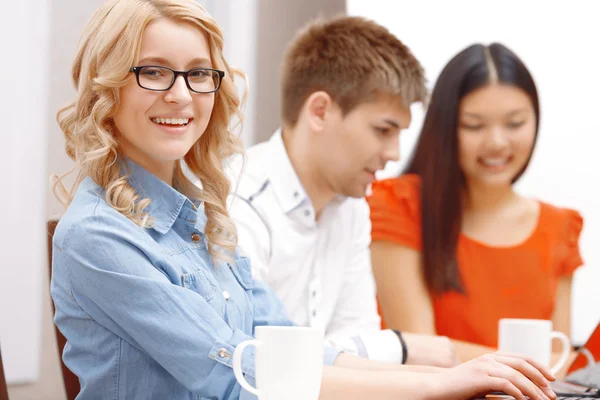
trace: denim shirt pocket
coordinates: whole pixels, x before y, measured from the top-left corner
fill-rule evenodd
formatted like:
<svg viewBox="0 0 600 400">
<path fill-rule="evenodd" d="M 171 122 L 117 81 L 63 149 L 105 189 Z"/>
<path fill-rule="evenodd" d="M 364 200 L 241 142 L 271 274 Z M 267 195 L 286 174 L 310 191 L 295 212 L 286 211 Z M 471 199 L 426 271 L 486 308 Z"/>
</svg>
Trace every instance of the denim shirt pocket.
<svg viewBox="0 0 600 400">
<path fill-rule="evenodd" d="M 206 272 L 200 269 L 192 273 L 184 274 L 181 277 L 181 283 L 183 287 L 193 291 L 197 293 L 210 303 L 214 297 L 216 290 L 216 286 L 209 279 L 206 275 Z"/>
<path fill-rule="evenodd" d="M 254 283 L 252 275 L 250 258 L 243 257 L 236 260 L 232 263 L 227 263 L 239 284 L 246 290 L 249 295 L 254 287 Z"/>
<path fill-rule="evenodd" d="M 243 313 L 248 313 L 249 319 L 247 322 L 248 326 L 247 329 L 251 329 L 252 323 L 254 316 L 254 309 L 253 296 L 254 282 L 252 276 L 250 260 L 245 257 L 243 258 L 237 259 L 233 262 L 227 264 L 236 280 L 244 291 L 246 298 L 246 304 L 240 311 Z"/>
</svg>

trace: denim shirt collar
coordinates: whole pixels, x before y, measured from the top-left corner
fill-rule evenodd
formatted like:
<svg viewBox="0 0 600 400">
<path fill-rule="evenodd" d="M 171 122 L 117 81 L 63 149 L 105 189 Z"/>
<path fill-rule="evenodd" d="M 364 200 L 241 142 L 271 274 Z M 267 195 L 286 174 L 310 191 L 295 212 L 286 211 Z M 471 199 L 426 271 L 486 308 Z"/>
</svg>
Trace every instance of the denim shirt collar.
<svg viewBox="0 0 600 400">
<path fill-rule="evenodd" d="M 206 223 L 206 217 L 200 201 L 193 202 L 183 194 L 128 158 L 125 158 L 123 163 L 128 182 L 141 198 L 149 198 L 151 201 L 150 205 L 145 209 L 153 219 L 153 223 L 152 228 L 158 232 L 164 234 L 169 231 L 179 216 L 183 214 L 183 218 L 193 218 L 196 222 L 196 226 L 200 228 L 204 227 Z"/>
</svg>

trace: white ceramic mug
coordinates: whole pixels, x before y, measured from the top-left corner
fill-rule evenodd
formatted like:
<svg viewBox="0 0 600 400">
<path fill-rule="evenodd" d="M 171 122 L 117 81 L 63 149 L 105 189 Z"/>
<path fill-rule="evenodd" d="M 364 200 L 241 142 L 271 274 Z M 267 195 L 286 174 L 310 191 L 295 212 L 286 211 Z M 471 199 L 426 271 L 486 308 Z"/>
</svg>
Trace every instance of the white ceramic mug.
<svg viewBox="0 0 600 400">
<path fill-rule="evenodd" d="M 323 369 L 323 352 L 324 330 L 315 328 L 303 327 L 287 327 L 261 326 L 256 328 L 255 333 L 256 339 L 243 342 L 236 347 L 233 356 L 233 368 L 236 379 L 244 389 L 256 395 L 261 400 L 317 400 L 319 396 Z M 256 388 L 252 387 L 246 380 L 242 372 L 242 358 L 244 348 L 250 345 L 255 345 L 255 366 Z"/>
<path fill-rule="evenodd" d="M 498 347 L 500 351 L 525 355 L 530 357 L 544 365 L 550 367 L 550 363 L 552 351 L 552 343 L 553 339 L 559 339 L 562 344 L 562 354 L 558 361 L 551 368 L 552 374 L 556 374 L 565 364 L 570 353 L 571 347 L 570 340 L 564 333 L 552 330 L 552 321 L 546 320 L 524 319 L 500 319 L 499 324 Z"/>
</svg>

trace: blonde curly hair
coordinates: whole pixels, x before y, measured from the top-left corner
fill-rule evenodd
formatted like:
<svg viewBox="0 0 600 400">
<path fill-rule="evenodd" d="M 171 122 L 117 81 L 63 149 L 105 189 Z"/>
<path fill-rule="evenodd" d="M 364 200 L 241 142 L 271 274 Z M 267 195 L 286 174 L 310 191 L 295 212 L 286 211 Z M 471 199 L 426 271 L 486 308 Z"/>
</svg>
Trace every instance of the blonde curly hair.
<svg viewBox="0 0 600 400">
<path fill-rule="evenodd" d="M 223 55 L 223 38 L 220 28 L 211 16 L 193 0 L 111 0 L 98 9 L 87 24 L 81 37 L 72 69 L 72 77 L 77 93 L 76 99 L 57 113 L 57 120 L 66 138 L 66 154 L 75 161 L 75 169 L 62 176 L 54 176 L 54 193 L 65 206 L 69 205 L 81 181 L 88 175 L 105 190 L 108 204 L 142 227 L 152 227 L 152 218 L 144 211 L 152 201 L 141 197 L 129 184 L 122 172 L 122 163 L 113 118 L 119 106 L 119 89 L 135 77 L 129 73 L 131 66 L 137 64 L 143 32 L 148 23 L 159 18 L 167 18 L 175 21 L 192 24 L 207 35 L 213 67 L 225 71 L 225 76 L 215 98 L 213 111 L 205 132 L 184 157 L 175 166 L 173 185 L 189 198 L 203 202 L 207 220 L 205 234 L 208 240 L 208 249 L 213 259 L 231 259 L 237 244 L 236 228 L 228 213 L 226 203 L 230 188 L 230 182 L 223 168 L 223 161 L 233 154 L 242 152 L 239 138 L 233 134 L 230 122 L 235 115 L 241 125 L 240 102 L 233 79 L 235 75 L 244 77 L 242 72 L 229 66 Z M 62 178 L 76 170 L 78 175 L 72 188 L 67 191 Z M 201 183 L 201 188 L 189 180 L 183 170 L 183 162 Z"/>
</svg>

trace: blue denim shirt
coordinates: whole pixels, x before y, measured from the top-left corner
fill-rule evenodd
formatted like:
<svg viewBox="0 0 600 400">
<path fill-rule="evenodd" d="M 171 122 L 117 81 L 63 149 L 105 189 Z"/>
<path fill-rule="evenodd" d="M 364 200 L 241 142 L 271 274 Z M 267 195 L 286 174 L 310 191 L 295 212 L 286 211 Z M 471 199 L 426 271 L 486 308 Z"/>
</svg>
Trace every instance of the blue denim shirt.
<svg viewBox="0 0 600 400">
<path fill-rule="evenodd" d="M 261 325 L 291 325 L 281 304 L 270 289 L 252 278 L 249 259 L 237 255 L 235 262 L 213 265 L 203 235 L 206 217 L 201 206 L 197 207 L 188 198 L 129 160 L 130 173 L 129 182 L 140 195 L 153 201 L 147 210 L 155 222 L 152 228 L 141 228 L 106 203 L 104 190 L 88 178 L 83 181 L 56 229 L 53 242 L 53 274 L 50 291 L 56 307 L 55 322 L 67 340 L 63 355 L 66 366 L 78 376 L 81 384 L 79 399 L 171 399 L 251 399 L 256 398 L 241 388 L 235 379 L 232 368 L 232 354 L 239 343 L 253 337 L 254 327 Z M 242 368 L 249 382 L 254 383 L 254 348 L 246 348 Z M 339 352 L 327 347 L 324 362 L 332 365 Z"/>
</svg>

